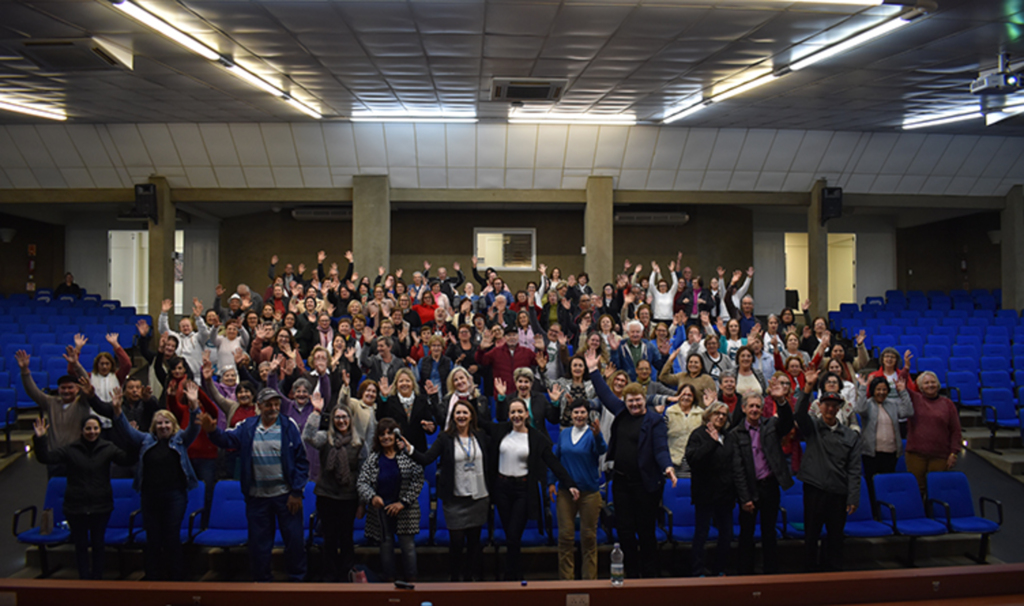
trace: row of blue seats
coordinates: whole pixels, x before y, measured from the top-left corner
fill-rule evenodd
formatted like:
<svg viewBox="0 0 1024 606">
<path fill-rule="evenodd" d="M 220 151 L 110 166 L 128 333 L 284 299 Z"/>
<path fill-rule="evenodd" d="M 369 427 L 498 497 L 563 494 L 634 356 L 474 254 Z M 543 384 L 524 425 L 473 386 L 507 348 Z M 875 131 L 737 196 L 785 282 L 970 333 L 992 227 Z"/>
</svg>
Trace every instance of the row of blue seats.
<svg viewBox="0 0 1024 606">
<path fill-rule="evenodd" d="M 942 296 L 959 297 L 963 297 L 968 296 L 972 297 L 991 296 L 1001 298 L 1002 290 L 997 288 L 990 291 L 987 289 L 973 289 L 969 291 L 964 289 L 953 289 L 947 292 L 940 290 L 910 290 L 905 293 L 903 291 L 892 289 L 885 291 L 885 299 L 892 299 Z"/>
<path fill-rule="evenodd" d="M 1020 336 L 1024 331 L 1024 322 L 1013 318 L 1005 317 L 1001 318 L 955 317 L 888 318 L 858 317 L 838 317 L 830 315 L 829 321 L 838 329 L 855 332 L 864 329 L 888 327 L 912 334 L 927 334 L 936 329 L 956 329 L 953 334 L 959 333 L 959 329 L 967 329 L 966 334 L 1000 334 Z M 949 334 L 944 332 L 937 334 Z"/>
<path fill-rule="evenodd" d="M 922 504 L 915 477 L 908 473 L 883 474 L 873 478 L 880 511 L 872 512 L 866 482 L 862 479 L 860 504 L 856 512 L 848 517 L 844 531 L 848 537 L 877 538 L 898 535 L 914 538 L 952 533 L 982 534 L 979 561 L 985 560 L 988 536 L 999 530 L 1003 520 L 1002 503 L 983 497 L 979 500 L 980 516 L 976 516 L 966 476 L 959 472 L 938 472 L 927 475 L 928 509 Z M 187 511 L 180 530 L 182 541 L 201 546 L 226 549 L 245 547 L 248 536 L 244 496 L 237 481 L 220 481 L 215 488 L 207 528 L 200 525 L 204 494 L 203 484 L 189 492 Z M 53 511 L 54 530 L 45 536 L 36 524 L 38 510 L 33 504 L 14 513 L 13 532 L 20 543 L 37 546 L 42 551 L 70 540 L 62 509 L 66 485 L 66 478 L 52 478 L 48 485 L 43 507 Z M 105 536 L 105 544 L 119 549 L 131 545 L 145 545 L 146 537 L 142 525 L 139 495 L 131 487 L 132 479 L 114 479 L 112 483 L 114 507 Z M 660 540 L 674 545 L 692 541 L 695 530 L 695 514 L 691 499 L 691 479 L 683 477 L 674 488 L 666 482 L 657 533 Z M 432 507 L 428 483 L 419 495 L 420 530 L 415 539 L 417 545 L 447 546 L 449 538 L 442 506 Z M 783 538 L 799 539 L 804 537 L 802 484 L 798 479 L 793 487 L 783 492 L 777 530 Z M 523 546 L 554 545 L 557 537 L 557 516 L 551 503 L 549 523 L 530 522 L 523 536 Z M 308 482 L 304 494 L 304 529 L 307 549 L 323 544 L 317 530 L 315 485 Z M 497 547 L 505 541 L 500 516 L 494 515 L 483 540 Z M 355 522 L 354 539 L 356 545 L 367 545 L 364 517 Z M 599 544 L 614 541 L 614 530 L 606 526 L 598 529 Z M 985 503 L 996 505 L 998 520 L 994 521 L 986 517 Z M 19 531 L 21 516 L 31 513 L 30 528 Z M 734 511 L 734 537 L 739 535 L 738 506 Z M 718 532 L 712 527 L 709 538 L 715 538 Z M 282 540 L 279 532 L 275 542 L 280 545 Z M 757 527 L 754 537 L 759 538 L 761 530 Z"/>
</svg>

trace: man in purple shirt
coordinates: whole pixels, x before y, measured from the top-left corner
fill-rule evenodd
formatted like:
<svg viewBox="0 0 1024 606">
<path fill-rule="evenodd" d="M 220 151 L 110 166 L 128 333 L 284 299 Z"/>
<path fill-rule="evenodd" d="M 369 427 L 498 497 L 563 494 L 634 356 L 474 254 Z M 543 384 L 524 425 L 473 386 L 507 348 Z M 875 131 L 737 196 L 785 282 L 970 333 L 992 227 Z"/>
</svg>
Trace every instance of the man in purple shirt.
<svg viewBox="0 0 1024 606">
<path fill-rule="evenodd" d="M 764 573 L 771 574 L 778 572 L 778 553 L 775 527 L 780 505 L 780 489 L 787 489 L 793 485 L 789 467 L 782 450 L 782 438 L 788 434 L 794 426 L 792 410 L 781 385 L 773 378 L 769 388 L 770 396 L 774 401 L 778 417 L 762 418 L 764 404 L 762 396 L 753 394 L 746 396 L 743 405 L 744 420 L 733 429 L 736 441 L 733 459 L 733 471 L 740 507 L 739 574 L 754 574 L 754 533 L 759 513 L 761 522 Z"/>
</svg>

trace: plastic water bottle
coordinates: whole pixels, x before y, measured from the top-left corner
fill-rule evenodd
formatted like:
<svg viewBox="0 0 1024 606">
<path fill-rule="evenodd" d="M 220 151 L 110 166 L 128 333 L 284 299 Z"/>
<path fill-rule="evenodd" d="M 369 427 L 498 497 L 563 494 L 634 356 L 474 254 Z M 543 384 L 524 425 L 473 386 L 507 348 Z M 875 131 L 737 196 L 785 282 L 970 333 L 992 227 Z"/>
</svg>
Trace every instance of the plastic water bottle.
<svg viewBox="0 0 1024 606">
<path fill-rule="evenodd" d="M 620 547 L 620 543 L 615 543 L 610 557 L 611 561 L 610 574 L 613 587 L 620 587 L 624 585 L 624 554 Z"/>
</svg>

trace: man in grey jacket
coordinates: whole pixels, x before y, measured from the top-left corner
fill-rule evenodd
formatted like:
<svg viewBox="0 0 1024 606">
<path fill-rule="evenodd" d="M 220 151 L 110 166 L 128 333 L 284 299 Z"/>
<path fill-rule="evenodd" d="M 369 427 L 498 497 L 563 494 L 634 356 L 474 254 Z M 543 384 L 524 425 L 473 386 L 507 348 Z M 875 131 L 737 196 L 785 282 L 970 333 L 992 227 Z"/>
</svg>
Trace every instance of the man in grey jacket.
<svg viewBox="0 0 1024 606">
<path fill-rule="evenodd" d="M 824 392 L 819 398 L 820 420 L 809 415 L 810 395 L 816 385 L 819 372 L 815 369 L 808 369 L 805 373 L 806 383 L 801 393 L 794 419 L 807 444 L 801 463 L 798 477 L 804 484 L 805 566 L 808 571 L 818 570 L 818 546 L 822 524 L 827 528 L 826 551 L 823 567 L 828 570 L 842 570 L 844 528 L 847 516 L 856 510 L 860 497 L 861 467 L 860 455 L 861 451 L 860 434 L 838 422 L 837 414 L 844 401 L 839 393 Z"/>
</svg>

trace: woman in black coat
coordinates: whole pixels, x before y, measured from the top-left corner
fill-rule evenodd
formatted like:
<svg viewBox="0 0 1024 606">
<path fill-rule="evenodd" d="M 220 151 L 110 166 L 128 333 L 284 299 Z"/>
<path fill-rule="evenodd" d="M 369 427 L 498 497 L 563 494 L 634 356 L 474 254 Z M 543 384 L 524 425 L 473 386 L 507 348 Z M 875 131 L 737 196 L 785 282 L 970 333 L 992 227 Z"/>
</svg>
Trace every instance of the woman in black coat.
<svg viewBox="0 0 1024 606">
<path fill-rule="evenodd" d="M 525 402 L 517 397 L 509 403 L 509 421 L 495 424 L 486 424 L 492 439 L 493 459 L 498 467 L 494 482 L 493 499 L 505 531 L 508 555 L 505 580 L 522 580 L 519 559 L 522 536 L 528 518 L 540 520 L 542 515 L 541 493 L 547 484 L 547 470 L 551 470 L 558 479 L 561 487 L 569 490 L 575 500 L 579 498 L 579 492 L 572 478 L 555 455 L 547 433 L 530 425 Z"/>
<path fill-rule="evenodd" d="M 729 550 L 732 537 L 733 519 L 732 515 L 736 500 L 732 473 L 733 437 L 725 432 L 728 426 L 728 406 L 721 402 L 714 402 L 703 415 L 705 424 L 692 432 L 687 444 L 685 458 L 691 470 L 691 498 L 695 508 L 695 530 L 692 546 L 692 576 L 704 576 L 704 548 L 712 519 L 718 532 L 718 540 L 715 560 L 710 571 L 712 576 L 722 575 L 729 560 Z"/>
<path fill-rule="evenodd" d="M 392 418 L 398 423 L 402 435 L 420 452 L 427 450 L 426 435 L 435 432 L 435 419 L 430 405 L 426 396 L 418 392 L 418 387 L 412 372 L 407 368 L 402 368 L 396 373 L 394 386 L 390 390 L 385 376 L 381 380 L 381 401 L 377 406 L 375 415 L 378 422 L 385 418 Z"/>
<path fill-rule="evenodd" d="M 469 400 L 459 400 L 452 405 L 451 422 L 427 451 L 415 449 L 404 440 L 405 445 L 413 460 L 424 467 L 440 458 L 436 474 L 437 490 L 450 538 L 449 553 L 452 582 L 480 580 L 482 575 L 482 560 L 480 538 L 481 529 L 486 524 L 490 507 L 490 493 L 493 475 L 490 471 L 493 458 L 490 437 L 477 425 L 481 413 L 489 415 L 484 399 L 480 409 L 474 407 Z M 468 548 L 468 559 L 463 559 L 463 547 Z"/>
<path fill-rule="evenodd" d="M 49 450 L 46 437 L 48 422 L 42 417 L 35 420 L 34 446 L 37 460 L 45 464 L 62 464 L 66 467 L 68 479 L 63 506 L 63 511 L 70 527 L 71 538 L 74 544 L 80 579 L 102 579 L 105 560 L 105 531 L 114 506 L 110 472 L 112 463 L 126 467 L 136 463 L 136 457 L 125 453 L 111 442 L 100 439 L 101 425 L 97 416 L 88 416 L 82 424 L 81 439 L 61 448 Z M 92 546 L 91 568 L 89 550 Z"/>
</svg>

